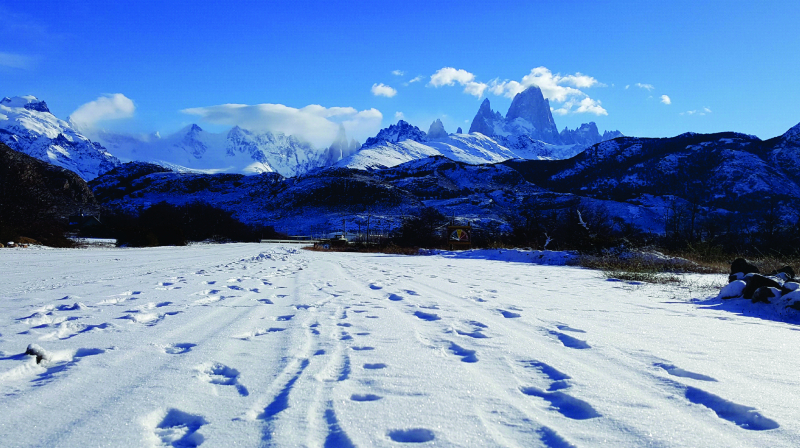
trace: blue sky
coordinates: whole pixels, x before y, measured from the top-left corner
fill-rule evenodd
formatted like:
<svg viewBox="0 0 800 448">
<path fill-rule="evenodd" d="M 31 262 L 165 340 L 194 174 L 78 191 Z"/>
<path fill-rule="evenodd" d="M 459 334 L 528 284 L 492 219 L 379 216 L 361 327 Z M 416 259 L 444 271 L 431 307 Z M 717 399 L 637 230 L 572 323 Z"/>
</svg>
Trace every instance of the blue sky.
<svg viewBox="0 0 800 448">
<path fill-rule="evenodd" d="M 687 132 L 740 131 L 770 139 L 800 122 L 798 78 L 800 38 L 800 1 L 742 2 L 738 1 L 482 2 L 257 2 L 43 1 L 0 4 L 0 97 L 31 94 L 47 101 L 54 114 L 65 119 L 81 107 L 85 126 L 129 132 L 173 132 L 193 121 L 210 130 L 223 130 L 235 124 L 306 133 L 324 142 L 333 123 L 346 122 L 349 132 L 362 141 L 401 116 L 426 131 L 433 119 L 441 118 L 450 133 L 460 126 L 466 131 L 482 100 L 489 97 L 494 109 L 506 113 L 516 83 L 531 82 L 546 84 L 559 129 L 594 120 L 600 129 L 618 129 L 628 136 L 665 137 Z M 252 106 L 231 108 L 230 103 Z"/>
</svg>

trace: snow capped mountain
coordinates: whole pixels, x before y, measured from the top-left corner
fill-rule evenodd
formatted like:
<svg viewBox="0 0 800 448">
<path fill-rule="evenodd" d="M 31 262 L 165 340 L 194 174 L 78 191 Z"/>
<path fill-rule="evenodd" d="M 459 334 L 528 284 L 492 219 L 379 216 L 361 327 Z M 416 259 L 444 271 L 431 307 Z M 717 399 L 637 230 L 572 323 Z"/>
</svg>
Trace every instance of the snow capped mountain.
<svg viewBox="0 0 800 448">
<path fill-rule="evenodd" d="M 514 142 L 525 141 L 539 141 L 555 145 L 576 145 L 584 148 L 605 140 L 623 136 L 619 131 L 607 131 L 601 135 L 594 122 L 586 123 L 572 131 L 566 128 L 559 134 L 550 109 L 549 101 L 543 97 L 541 90 L 536 86 L 532 86 L 514 97 L 505 118 L 498 112 L 492 110 L 488 98 L 484 100 L 472 122 L 469 133 L 477 132 L 496 139 L 504 144 L 515 146 Z"/>
<path fill-rule="evenodd" d="M 33 96 L 11 97 L 0 99 L 0 141 L 15 150 L 39 159 L 70 170 L 88 180 L 96 177 L 120 164 L 119 160 L 108 152 L 104 147 L 79 133 L 67 122 L 56 118 L 49 110 L 45 102 Z"/>
<path fill-rule="evenodd" d="M 368 138 L 361 149 L 376 146 L 386 143 L 396 143 L 408 140 L 412 140 L 418 142 L 425 142 L 427 138 L 425 133 L 415 126 L 411 125 L 403 120 L 399 120 L 396 125 L 391 125 L 387 128 L 383 129 L 374 137 Z"/>
<path fill-rule="evenodd" d="M 192 124 L 171 135 L 164 137 L 158 135 L 136 136 L 101 133 L 97 137 L 122 159 L 150 162 L 180 170 L 194 170 L 204 172 L 225 172 L 251 174 L 266 172 L 276 172 L 288 178 L 325 165 L 325 153 L 318 151 L 309 144 L 298 139 L 281 133 L 274 134 L 269 132 L 257 133 L 236 126 L 226 133 L 213 133 L 205 131 L 196 124 Z"/>
<path fill-rule="evenodd" d="M 436 120 L 432 123 L 428 134 L 401 119 L 397 124 L 381 130 L 377 136 L 367 139 L 361 150 L 350 157 L 339 162 L 337 166 L 361 169 L 377 169 L 391 167 L 414 160 L 435 156 L 443 156 L 452 160 L 473 164 L 497 163 L 511 159 L 559 159 L 573 156 L 584 148 L 573 145 L 553 145 L 534 139 L 528 134 L 489 137 L 481 133 L 461 134 L 447 134 L 440 120 Z"/>
</svg>

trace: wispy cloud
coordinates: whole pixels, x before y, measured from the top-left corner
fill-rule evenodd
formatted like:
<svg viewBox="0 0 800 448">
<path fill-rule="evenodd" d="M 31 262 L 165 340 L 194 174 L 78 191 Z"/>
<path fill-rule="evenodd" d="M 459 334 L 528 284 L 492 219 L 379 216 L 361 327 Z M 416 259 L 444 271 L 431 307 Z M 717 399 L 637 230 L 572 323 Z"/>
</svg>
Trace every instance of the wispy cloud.
<svg viewBox="0 0 800 448">
<path fill-rule="evenodd" d="M 661 95 L 660 99 L 663 104 L 669 105 L 671 104 L 671 100 L 669 96 L 667 95 Z"/>
<path fill-rule="evenodd" d="M 405 74 L 405 72 L 401 70 L 393 70 L 391 73 L 396 76 L 404 76 Z"/>
<path fill-rule="evenodd" d="M 409 81 L 409 83 L 413 83 L 417 82 L 422 81 L 425 77 L 421 75 L 419 75 Z"/>
<path fill-rule="evenodd" d="M 189 108 L 181 111 L 186 114 L 195 115 L 208 123 L 232 126 L 237 125 L 253 131 L 267 131 L 292 135 L 307 141 L 318 147 L 328 146 L 336 137 L 340 123 L 344 126 L 348 135 L 361 139 L 374 134 L 380 129 L 382 114 L 374 108 L 359 111 L 351 107 L 333 107 L 327 108 L 320 105 L 310 105 L 299 109 L 279 104 L 264 103 L 255 105 L 237 104 L 226 104 L 204 107 Z"/>
<path fill-rule="evenodd" d="M 704 109 L 696 110 L 692 110 L 684 112 L 682 112 L 678 115 L 697 115 L 704 116 L 712 113 L 711 109 L 707 107 L 702 108 Z"/>
<path fill-rule="evenodd" d="M 456 69 L 452 67 L 445 67 L 432 74 L 429 85 L 433 87 L 452 86 L 457 83 L 464 87 L 464 93 L 475 96 L 479 98 L 483 96 L 484 91 L 488 88 L 487 84 L 475 81 L 475 75 L 462 69 Z"/>
<path fill-rule="evenodd" d="M 389 86 L 387 86 L 382 83 L 378 84 L 373 84 L 371 91 L 373 95 L 378 96 L 392 97 L 397 94 L 397 90 Z"/>
<path fill-rule="evenodd" d="M 26 70 L 32 67 L 34 62 L 34 58 L 28 56 L 17 54 L 12 53 L 0 52 L 0 67 L 14 69 L 19 69 Z"/>
<path fill-rule="evenodd" d="M 397 111 L 394 116 L 395 120 L 401 120 L 405 119 L 403 112 Z"/>
<path fill-rule="evenodd" d="M 636 83 L 635 86 L 646 90 L 651 91 L 655 89 L 655 87 L 651 84 Z"/>
<path fill-rule="evenodd" d="M 132 100 L 120 93 L 116 93 L 102 96 L 93 101 L 83 104 L 69 116 L 69 120 L 80 129 L 90 129 L 95 127 L 97 123 L 101 121 L 122 119 L 132 117 L 136 108 Z"/>
</svg>

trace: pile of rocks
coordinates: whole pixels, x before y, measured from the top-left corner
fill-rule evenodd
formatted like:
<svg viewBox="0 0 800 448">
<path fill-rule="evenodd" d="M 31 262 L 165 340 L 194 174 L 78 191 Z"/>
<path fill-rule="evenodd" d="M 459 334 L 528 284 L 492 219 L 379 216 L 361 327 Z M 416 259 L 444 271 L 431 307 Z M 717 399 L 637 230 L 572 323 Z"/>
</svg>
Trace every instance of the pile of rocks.
<svg viewBox="0 0 800 448">
<path fill-rule="evenodd" d="M 721 299 L 745 298 L 755 303 L 775 303 L 782 302 L 786 307 L 795 309 L 800 311 L 800 283 L 795 278 L 795 273 L 791 266 L 786 266 L 763 276 L 757 267 L 743 259 L 738 257 L 731 265 L 731 273 L 729 277 L 729 284 L 722 288 L 718 296 Z"/>
</svg>

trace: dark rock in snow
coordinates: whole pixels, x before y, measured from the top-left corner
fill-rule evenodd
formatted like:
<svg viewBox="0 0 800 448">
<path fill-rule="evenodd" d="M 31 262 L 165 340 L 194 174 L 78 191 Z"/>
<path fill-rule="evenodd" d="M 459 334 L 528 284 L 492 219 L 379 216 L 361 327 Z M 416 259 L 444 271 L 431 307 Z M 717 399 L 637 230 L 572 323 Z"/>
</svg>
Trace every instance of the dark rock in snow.
<svg viewBox="0 0 800 448">
<path fill-rule="evenodd" d="M 458 127 L 456 133 L 458 134 L 462 134 L 463 132 L 462 128 L 460 127 Z"/>
<path fill-rule="evenodd" d="M 792 267 L 787 265 L 777 270 L 773 271 L 768 275 L 773 276 L 780 276 L 778 275 L 782 273 L 787 275 L 785 276 L 788 276 L 788 278 L 783 279 L 787 281 L 794 278 L 795 276 L 795 272 Z"/>
<path fill-rule="evenodd" d="M 29 344 L 25 352 L 26 355 L 36 356 L 36 363 L 39 364 L 44 359 L 49 358 L 49 355 L 43 348 L 36 344 Z"/>
<path fill-rule="evenodd" d="M 752 302 L 755 303 L 763 302 L 764 303 L 771 303 L 769 299 L 780 297 L 781 294 L 779 288 L 769 287 L 761 287 L 756 289 L 752 296 Z"/>
<path fill-rule="evenodd" d="M 759 269 L 755 266 L 751 264 L 746 260 L 742 258 L 738 258 L 731 264 L 731 274 L 741 273 L 745 275 L 749 273 L 759 273 Z"/>
<path fill-rule="evenodd" d="M 763 287 L 770 287 L 779 288 L 782 286 L 776 279 L 767 277 L 759 274 L 752 274 L 745 278 L 747 285 L 743 292 L 743 297 L 747 299 L 753 299 L 756 290 Z"/>
</svg>

